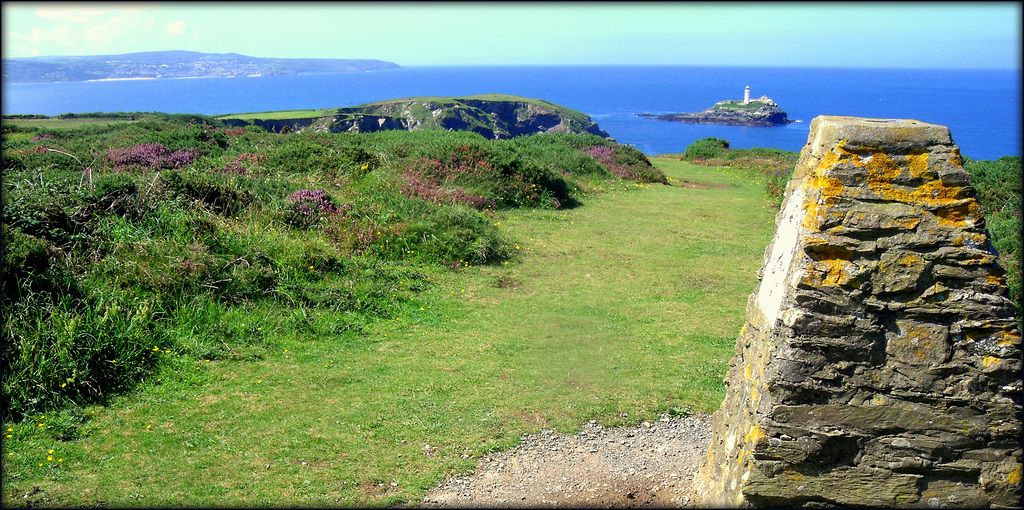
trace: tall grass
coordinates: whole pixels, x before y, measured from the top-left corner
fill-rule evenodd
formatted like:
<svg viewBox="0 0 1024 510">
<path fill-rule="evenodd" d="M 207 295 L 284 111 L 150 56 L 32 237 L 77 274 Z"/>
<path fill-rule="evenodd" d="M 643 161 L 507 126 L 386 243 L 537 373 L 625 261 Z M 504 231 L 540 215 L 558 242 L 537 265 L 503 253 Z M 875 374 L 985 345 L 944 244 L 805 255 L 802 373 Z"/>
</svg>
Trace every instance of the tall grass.
<svg viewBox="0 0 1024 510">
<path fill-rule="evenodd" d="M 203 359 L 219 359 L 261 349 L 261 330 L 242 325 L 232 310 L 255 306 L 283 307 L 295 327 L 313 331 L 360 331 L 375 321 L 389 319 L 426 284 L 411 276 L 408 267 L 422 265 L 451 268 L 504 263 L 516 257 L 515 242 L 496 225 L 494 213 L 509 209 L 575 207 L 587 191 L 621 179 L 664 181 L 664 177 L 640 152 L 591 135 L 549 135 L 493 142 L 473 133 L 436 131 L 356 134 L 274 134 L 258 128 L 226 128 L 210 117 L 151 115 L 126 123 L 53 128 L 3 124 L 3 191 L 4 420 L 15 420 L 124 390 L 156 370 L 163 351 Z M 596 159 L 586 153 L 596 146 L 615 156 Z"/>
<path fill-rule="evenodd" d="M 235 220 L 197 206 L 190 212 L 216 226 L 215 235 L 200 233 L 192 240 L 226 263 L 258 246 L 276 262 L 278 283 L 269 295 L 236 300 L 217 291 L 187 292 L 153 308 L 167 330 L 151 372 L 132 392 L 111 395 L 107 405 L 70 406 L 6 422 L 3 461 L 4 506 L 388 506 L 413 504 L 446 475 L 470 471 L 483 455 L 514 446 L 522 435 L 544 427 L 572 433 L 590 418 L 610 426 L 657 419 L 658 415 L 709 412 L 722 402 L 722 381 L 772 223 L 760 186 L 728 173 L 669 160 L 653 160 L 675 178 L 708 183 L 706 189 L 646 184 L 607 177 L 579 196 L 580 207 L 505 208 L 483 213 L 464 206 L 449 209 L 482 216 L 511 244 L 509 261 L 447 268 L 434 256 L 407 253 L 400 259 L 348 254 L 332 245 L 319 222 L 294 226 L 284 220 L 286 209 L 267 211 L 267 224 L 248 208 Z M 125 251 L 129 239 L 149 240 L 151 231 L 177 232 L 192 216 L 183 213 L 166 223 L 110 223 Z M 306 180 L 299 189 L 325 189 L 336 207 L 354 200 L 320 180 Z M 437 205 L 388 190 L 394 205 L 422 203 L 421 215 Z M 166 249 L 162 258 L 182 258 L 189 252 Z M 731 215 L 720 215 L 722 203 L 730 204 Z M 141 251 L 139 264 L 152 257 Z"/>
</svg>

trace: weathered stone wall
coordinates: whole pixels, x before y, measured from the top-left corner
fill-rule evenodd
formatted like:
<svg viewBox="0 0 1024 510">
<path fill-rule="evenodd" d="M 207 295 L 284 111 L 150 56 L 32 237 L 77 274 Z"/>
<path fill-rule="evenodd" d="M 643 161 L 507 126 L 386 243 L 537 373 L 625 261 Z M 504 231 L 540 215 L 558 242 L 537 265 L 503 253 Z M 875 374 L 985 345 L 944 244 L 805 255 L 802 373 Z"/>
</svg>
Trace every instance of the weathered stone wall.
<svg viewBox="0 0 1024 510">
<path fill-rule="evenodd" d="M 714 416 L 712 445 L 694 483 L 706 506 L 916 506 L 945 507 L 1020 506 L 1022 469 L 1021 339 L 1008 291 L 960 156 L 947 128 L 915 121 L 816 117 L 777 220 L 777 232 L 766 253 L 760 284 L 749 299 L 747 315 L 728 374 L 726 400 Z"/>
</svg>

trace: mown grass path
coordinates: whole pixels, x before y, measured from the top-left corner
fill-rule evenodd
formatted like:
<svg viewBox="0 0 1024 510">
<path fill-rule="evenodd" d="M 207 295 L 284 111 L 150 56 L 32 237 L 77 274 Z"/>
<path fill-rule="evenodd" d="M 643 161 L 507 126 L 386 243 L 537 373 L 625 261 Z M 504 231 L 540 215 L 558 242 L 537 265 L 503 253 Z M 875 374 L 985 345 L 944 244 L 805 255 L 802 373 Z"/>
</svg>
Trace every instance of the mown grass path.
<svg viewBox="0 0 1024 510">
<path fill-rule="evenodd" d="M 4 505 L 115 506 L 364 506 L 416 501 L 447 474 L 469 471 L 480 454 L 515 445 L 521 435 L 549 427 L 572 433 L 590 418 L 607 425 L 634 423 L 665 413 L 712 412 L 725 394 L 722 381 L 772 227 L 773 215 L 758 184 L 722 171 L 686 165 L 670 159 L 654 160 L 672 178 L 673 186 L 620 185 L 588 199 L 583 207 L 566 211 L 505 212 L 498 221 L 519 242 L 520 258 L 509 265 L 432 272 L 434 287 L 407 306 L 407 313 L 367 334 L 311 335 L 289 329 L 272 309 L 252 311 L 267 318 L 259 327 L 275 340 L 259 361 L 169 362 L 155 380 L 110 407 L 88 409 L 83 439 L 61 442 L 23 426 L 4 444 Z"/>
</svg>

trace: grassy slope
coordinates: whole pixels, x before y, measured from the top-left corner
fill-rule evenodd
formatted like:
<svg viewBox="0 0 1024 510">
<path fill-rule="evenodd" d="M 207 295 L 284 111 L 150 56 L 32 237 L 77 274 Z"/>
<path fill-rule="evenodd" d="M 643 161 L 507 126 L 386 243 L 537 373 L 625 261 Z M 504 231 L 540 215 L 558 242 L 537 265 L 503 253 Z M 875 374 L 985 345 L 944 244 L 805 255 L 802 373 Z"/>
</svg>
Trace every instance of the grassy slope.
<svg viewBox="0 0 1024 510">
<path fill-rule="evenodd" d="M 266 120 L 289 119 L 316 118 L 334 115 L 337 109 L 306 109 L 304 110 L 297 110 L 258 112 L 221 115 L 215 117 L 224 120 L 230 119 L 247 120 Z"/>
<path fill-rule="evenodd" d="M 556 110 L 565 116 L 574 119 L 581 123 L 586 123 L 586 116 L 574 110 L 542 100 L 504 94 L 491 93 L 461 97 L 445 97 L 425 96 L 385 100 L 341 109 L 346 112 L 361 111 L 376 113 L 380 108 L 397 103 L 418 102 L 428 102 L 440 104 L 455 104 L 466 100 L 522 102 Z M 339 113 L 337 109 L 320 109 L 318 110 L 301 110 L 262 112 L 242 113 L 217 116 L 218 119 L 263 120 L 313 118 L 335 115 Z M 430 118 L 429 113 L 417 115 L 423 118 Z"/>
<path fill-rule="evenodd" d="M 21 423 L 4 442 L 4 506 L 24 506 L 27 501 L 52 505 L 170 506 L 377 505 L 417 499 L 446 474 L 469 470 L 482 452 L 514 446 L 521 434 L 547 426 L 570 432 L 592 417 L 605 424 L 633 423 L 661 412 L 711 412 L 724 395 L 722 381 L 763 251 L 772 234 L 772 209 L 766 207 L 761 187 L 729 174 L 668 159 L 654 160 L 671 178 L 725 184 L 705 189 L 624 184 L 589 199 L 586 206 L 568 211 L 537 210 L 504 212 L 500 224 L 519 240 L 520 262 L 498 267 L 468 267 L 455 272 L 435 270 L 426 276 L 440 284 L 407 306 L 406 313 L 366 335 L 313 336 L 294 331 L 271 310 L 255 308 L 246 311 L 265 333 L 275 337 L 277 349 L 259 361 L 219 361 L 184 367 L 172 354 L 158 378 L 108 408 L 87 408 L 84 440 L 55 442 L 35 423 Z M 57 425 L 68 416 L 49 416 L 38 422 Z"/>
</svg>

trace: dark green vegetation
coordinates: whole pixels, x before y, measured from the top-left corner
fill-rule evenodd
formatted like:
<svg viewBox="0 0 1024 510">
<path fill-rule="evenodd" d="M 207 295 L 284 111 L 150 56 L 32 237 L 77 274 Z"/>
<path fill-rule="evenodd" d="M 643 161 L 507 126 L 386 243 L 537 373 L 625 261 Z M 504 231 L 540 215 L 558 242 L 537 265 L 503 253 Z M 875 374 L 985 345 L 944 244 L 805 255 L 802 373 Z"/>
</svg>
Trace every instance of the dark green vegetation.
<svg viewBox="0 0 1024 510">
<path fill-rule="evenodd" d="M 494 93 L 462 97 L 417 97 L 385 100 L 356 106 L 331 109 L 263 112 L 224 115 L 216 117 L 232 126 L 257 125 L 273 132 L 287 132 L 311 129 L 316 131 L 362 133 L 389 130 L 410 130 L 437 129 L 457 131 L 472 131 L 490 139 L 505 139 L 531 134 L 586 133 L 611 138 L 584 113 L 539 99 Z"/>
<path fill-rule="evenodd" d="M 1022 237 L 1022 175 L 1024 168 L 1021 157 L 1005 156 L 997 160 L 966 160 L 964 166 L 971 174 L 978 198 L 986 217 L 986 225 L 993 243 L 1000 255 L 999 262 L 1007 272 L 1006 279 L 1016 306 L 1018 321 L 1022 316 Z"/>
<path fill-rule="evenodd" d="M 22 247 L 5 254 L 19 268 L 5 325 L 4 345 L 19 368 L 3 391 L 23 407 L 5 418 L 3 506 L 368 506 L 415 502 L 447 474 L 470 470 L 483 454 L 515 445 L 521 434 L 547 427 L 570 432 L 592 418 L 607 426 L 655 419 L 661 413 L 711 412 L 723 398 L 721 382 L 772 221 L 759 187 L 718 171 L 655 158 L 670 180 L 638 151 L 593 136 L 563 135 L 489 141 L 470 134 L 432 131 L 334 135 L 272 134 L 253 128 L 225 129 L 197 119 L 180 123 L 147 121 L 67 129 L 7 129 L 4 140 L 7 229 Z M 642 180 L 701 182 L 701 187 L 649 184 Z M 733 208 L 727 218 L 717 213 L 724 202 Z"/>
<path fill-rule="evenodd" d="M 358 72 L 398 68 L 397 64 L 376 60 L 352 59 L 297 59 L 252 57 L 233 53 L 223 54 L 175 50 L 114 55 L 86 56 L 50 56 L 3 59 L 3 79 L 4 83 L 81 81 L 105 79 L 225 77 L 259 75 L 283 75 L 305 73 Z"/>
<path fill-rule="evenodd" d="M 765 103 L 753 99 L 751 102 L 745 104 L 741 101 L 727 101 L 719 103 L 713 106 L 712 109 L 719 110 L 755 110 L 762 107 Z"/>
<path fill-rule="evenodd" d="M 273 134 L 254 127 L 226 129 L 209 117 L 145 116 L 136 122 L 57 129 L 4 125 L 4 266 L 18 269 L 4 287 L 4 399 L 22 406 L 4 417 L 3 506 L 205 507 L 210 506 L 384 506 L 415 502 L 446 475 L 471 471 L 481 455 L 514 446 L 522 435 L 546 427 L 572 433 L 590 418 L 609 426 L 654 419 L 660 414 L 711 413 L 723 400 L 722 382 L 773 225 L 761 170 L 697 166 L 672 158 L 648 158 L 634 149 L 589 135 L 542 135 L 494 142 L 468 133 L 434 131 L 361 134 Z"/>
<path fill-rule="evenodd" d="M 137 122 L 63 129 L 24 128 L 5 124 L 3 135 L 3 372 L 4 420 L 15 420 L 50 409 L 103 399 L 152 373 L 162 353 L 173 352 L 195 359 L 258 359 L 266 341 L 254 318 L 246 328 L 224 318 L 273 304 L 272 314 L 284 314 L 294 328 L 319 335 L 361 330 L 375 321 L 390 319 L 411 305 L 426 283 L 421 265 L 452 267 L 499 264 L 515 257 L 515 242 L 494 225 L 493 214 L 504 209 L 574 207 L 586 191 L 622 176 L 638 182 L 664 182 L 665 178 L 639 151 L 590 135 L 555 135 L 490 142 L 473 133 L 432 131 L 409 133 L 276 135 L 255 127 L 231 129 L 202 116 L 155 116 Z"/>
</svg>

